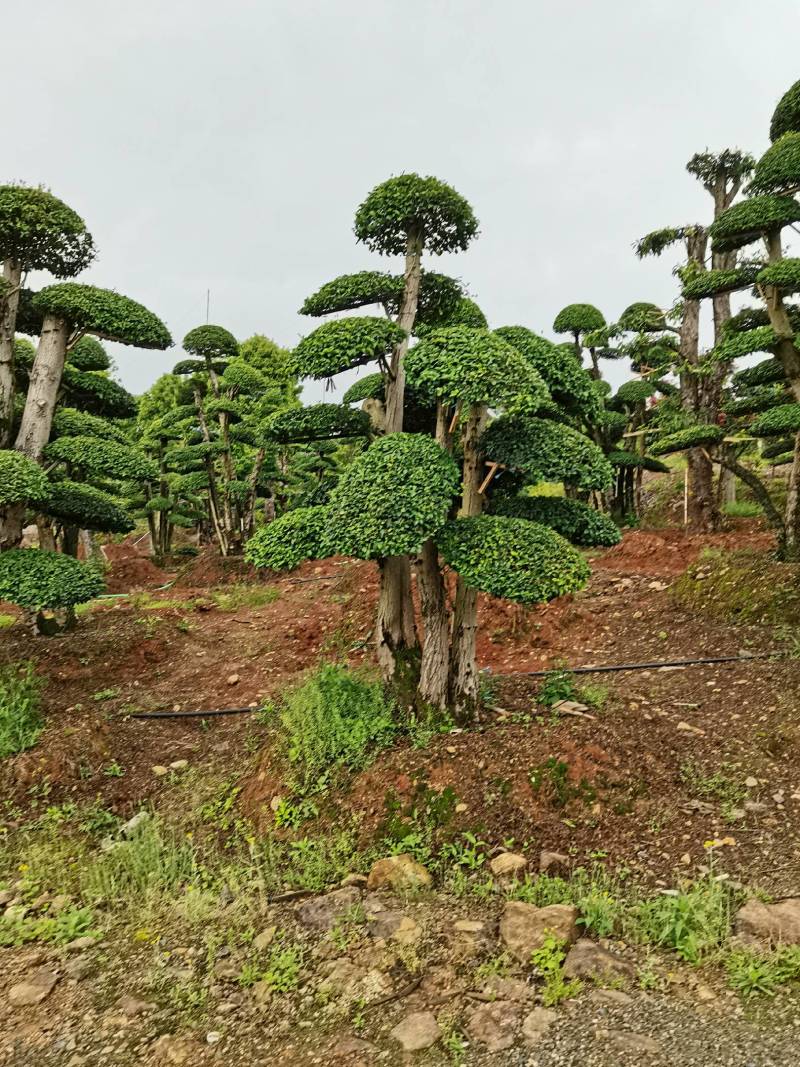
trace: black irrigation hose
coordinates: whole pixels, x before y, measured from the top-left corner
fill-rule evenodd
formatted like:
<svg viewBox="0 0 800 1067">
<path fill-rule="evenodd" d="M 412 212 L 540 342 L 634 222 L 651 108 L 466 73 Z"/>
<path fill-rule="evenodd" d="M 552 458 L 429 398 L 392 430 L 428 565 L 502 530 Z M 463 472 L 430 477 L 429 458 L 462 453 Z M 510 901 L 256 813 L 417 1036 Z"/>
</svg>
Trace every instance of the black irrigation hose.
<svg viewBox="0 0 800 1067">
<path fill-rule="evenodd" d="M 561 668 L 567 673 L 574 674 L 619 672 L 629 670 L 657 669 L 663 667 L 672 667 L 733 662 L 746 662 L 757 659 L 772 659 L 784 657 L 786 653 L 756 653 L 746 656 L 732 656 L 712 657 L 604 666 L 583 666 L 572 668 Z M 259 706 L 241 708 L 189 711 L 184 712 L 168 711 L 131 713 L 128 718 L 141 720 L 162 719 L 204 718 L 253 713 L 259 710 Z M 524 676 L 529 677 L 544 677 L 560 668 L 552 668 L 547 670 L 516 672 L 510 675 L 500 675 L 506 677 Z"/>
<path fill-rule="evenodd" d="M 743 656 L 739 655 L 733 656 L 709 657 L 675 660 L 600 666 L 583 666 L 571 668 L 552 668 L 545 670 L 514 672 L 511 676 L 545 677 L 555 670 L 562 670 L 566 673 L 572 674 L 595 673 L 608 673 L 635 670 L 655 669 L 669 667 L 736 662 L 746 662 L 757 659 L 771 659 L 784 657 L 786 653 L 776 652 L 754 654 Z"/>
</svg>

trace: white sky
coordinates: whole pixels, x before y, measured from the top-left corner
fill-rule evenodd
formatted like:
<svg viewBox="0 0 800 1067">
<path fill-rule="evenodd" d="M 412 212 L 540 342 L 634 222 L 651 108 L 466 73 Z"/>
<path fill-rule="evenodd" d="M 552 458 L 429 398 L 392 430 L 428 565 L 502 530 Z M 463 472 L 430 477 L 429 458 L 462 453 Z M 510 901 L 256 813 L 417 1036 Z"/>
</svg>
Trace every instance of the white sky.
<svg viewBox="0 0 800 1067">
<path fill-rule="evenodd" d="M 30 0 L 3 8 L 3 110 L 0 179 L 44 184 L 84 215 L 101 253 L 83 280 L 116 289 L 148 305 L 165 320 L 178 344 L 165 354 L 113 348 L 124 385 L 139 393 L 180 358 L 180 338 L 205 319 L 206 289 L 211 289 L 211 318 L 242 338 L 261 331 L 289 348 L 317 323 L 295 314 L 306 294 L 340 273 L 376 266 L 398 270 L 398 261 L 380 260 L 355 243 L 351 225 L 356 207 L 375 184 L 404 170 L 437 175 L 469 198 L 481 222 L 481 235 L 465 254 L 427 262 L 464 280 L 493 325 L 524 324 L 546 335 L 558 310 L 567 302 L 592 301 L 612 320 L 633 299 L 669 305 L 677 292 L 671 272 L 675 257 L 640 264 L 630 249 L 637 237 L 658 226 L 708 220 L 710 199 L 683 168 L 694 151 L 738 147 L 760 154 L 768 145 L 768 124 L 776 100 L 799 75 L 800 6 L 793 0 L 560 0 L 226 0 Z M 320 382 L 305 389 L 306 401 L 322 396 Z"/>
</svg>

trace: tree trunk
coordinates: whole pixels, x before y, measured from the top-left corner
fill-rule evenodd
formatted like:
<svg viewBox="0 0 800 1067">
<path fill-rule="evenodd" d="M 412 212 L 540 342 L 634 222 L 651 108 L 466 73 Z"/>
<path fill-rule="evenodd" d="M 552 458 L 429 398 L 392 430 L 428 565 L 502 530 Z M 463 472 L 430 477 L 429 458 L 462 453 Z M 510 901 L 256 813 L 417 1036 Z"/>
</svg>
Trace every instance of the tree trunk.
<svg viewBox="0 0 800 1067">
<path fill-rule="evenodd" d="M 478 707 L 479 689 L 476 656 L 477 614 L 477 591 L 467 586 L 459 575 L 457 583 L 451 643 L 450 683 L 450 699 L 457 721 L 464 723 L 473 719 Z M 463 490 L 460 518 L 481 515 L 484 500 L 478 491 L 482 481 L 482 456 L 479 443 L 488 415 L 487 407 L 475 405 L 470 409 L 463 435 Z"/>
<path fill-rule="evenodd" d="M 16 449 L 35 461 L 40 461 L 44 445 L 48 442 L 65 360 L 68 335 L 67 322 L 49 314 L 44 321 L 37 351 L 30 377 L 26 401 L 19 432 L 15 444 Z M 13 547 L 21 540 L 26 506 L 24 502 L 0 510 L 0 552 Z"/>
<path fill-rule="evenodd" d="M 793 461 L 787 488 L 787 497 L 784 518 L 784 527 L 785 531 L 783 551 L 783 559 L 794 561 L 800 560 L 800 432 L 795 437 Z"/>
<path fill-rule="evenodd" d="M 713 464 L 703 448 L 691 448 L 686 453 L 689 489 L 688 502 L 688 520 L 690 526 L 703 531 L 713 531 L 719 526 L 719 512 L 713 482 Z"/>
<path fill-rule="evenodd" d="M 447 707 L 450 650 L 449 652 L 449 626 L 444 579 L 439 563 L 437 545 L 430 539 L 423 544 L 417 567 L 417 581 L 420 594 L 421 614 L 424 627 L 418 696 L 421 703 L 433 709 L 443 710 Z"/>
<path fill-rule="evenodd" d="M 77 559 L 79 538 L 79 530 L 77 526 L 70 524 L 63 526 L 62 539 L 62 552 Z"/>
<path fill-rule="evenodd" d="M 396 655 L 417 645 L 411 594 L 411 579 L 410 562 L 407 556 L 390 556 L 380 562 L 380 588 L 376 627 L 376 638 L 379 663 L 384 680 L 388 682 L 396 675 Z M 397 323 L 409 333 L 394 349 L 385 383 L 385 433 L 400 432 L 403 427 L 405 381 L 404 360 L 408 347 L 410 333 L 415 321 L 419 296 L 423 234 L 418 230 L 410 230 L 407 237 L 404 288 Z"/>
<path fill-rule="evenodd" d="M 36 524 L 38 529 L 39 543 L 39 549 L 47 551 L 56 551 L 57 547 L 53 527 L 49 519 L 43 515 L 36 515 Z"/>
<path fill-rule="evenodd" d="M 0 448 L 10 448 L 13 430 L 14 398 L 14 349 L 16 322 L 19 303 L 22 271 L 20 265 L 11 260 L 6 260 L 3 264 L 2 280 L 4 284 L 0 297 Z"/>
</svg>

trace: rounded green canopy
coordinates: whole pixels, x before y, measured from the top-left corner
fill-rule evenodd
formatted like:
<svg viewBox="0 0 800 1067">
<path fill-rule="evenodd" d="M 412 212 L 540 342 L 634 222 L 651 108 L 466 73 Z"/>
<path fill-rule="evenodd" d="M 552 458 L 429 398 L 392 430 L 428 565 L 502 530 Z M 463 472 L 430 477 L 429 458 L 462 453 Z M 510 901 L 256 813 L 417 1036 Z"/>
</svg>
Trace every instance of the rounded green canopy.
<svg viewBox="0 0 800 1067">
<path fill-rule="evenodd" d="M 800 132 L 786 132 L 765 152 L 756 165 L 753 178 L 747 190 L 751 193 L 790 193 L 800 188 Z"/>
<path fill-rule="evenodd" d="M 88 601 L 103 591 L 105 582 L 97 569 L 68 555 L 36 549 L 13 549 L 0 555 L 0 599 L 32 611 L 68 607 Z"/>
<path fill-rule="evenodd" d="M 407 236 L 412 229 L 419 229 L 424 247 L 431 253 L 439 254 L 464 250 L 478 231 L 478 223 L 468 202 L 450 186 L 435 177 L 410 173 L 391 178 L 374 188 L 357 210 L 354 229 L 357 239 L 375 251 L 390 255 L 405 254 Z"/>
<path fill-rule="evenodd" d="M 569 304 L 561 310 L 556 317 L 553 324 L 553 330 L 557 333 L 573 333 L 578 334 L 593 330 L 599 329 L 606 325 L 605 319 L 601 312 L 594 305 L 582 303 Z"/>
<path fill-rule="evenodd" d="M 226 329 L 218 325 L 206 324 L 190 330 L 183 339 L 182 348 L 191 355 L 209 361 L 233 359 L 239 355 L 239 346 L 235 337 Z"/>
<path fill-rule="evenodd" d="M 760 195 L 744 200 L 723 211 L 709 227 L 712 243 L 712 250 L 722 252 L 734 251 L 751 243 L 771 232 L 779 231 L 784 227 L 800 220 L 800 203 L 788 196 Z"/>
<path fill-rule="evenodd" d="M 9 184 L 0 186 L 0 262 L 8 260 L 19 263 L 24 271 L 44 270 L 60 278 L 72 277 L 88 267 L 95 256 L 93 241 L 82 218 L 62 201 L 42 188 Z"/>
<path fill-rule="evenodd" d="M 487 461 L 499 463 L 524 473 L 529 482 L 553 481 L 577 486 L 584 489 L 605 489 L 613 481 L 613 472 L 601 449 L 583 434 L 569 426 L 525 415 L 504 415 L 490 424 L 482 436 L 481 446 Z"/>
<path fill-rule="evenodd" d="M 356 316 L 326 322 L 302 339 L 292 353 L 291 362 L 296 373 L 304 377 L 321 378 L 331 377 L 350 368 L 386 358 L 395 346 L 405 340 L 406 332 L 388 319 L 364 316 Z"/>
<path fill-rule="evenodd" d="M 531 496 L 525 495 L 507 496 L 503 495 L 491 503 L 491 513 L 526 520 L 548 526 L 574 544 L 582 546 L 613 546 L 621 540 L 620 530 L 610 517 L 599 512 L 582 501 L 561 497 Z"/>
<path fill-rule="evenodd" d="M 245 559 L 256 567 L 277 570 L 292 569 L 308 559 L 324 558 L 333 552 L 326 535 L 327 519 L 327 507 L 322 506 L 296 508 L 285 513 L 267 525 L 260 527 L 248 541 L 245 548 Z"/>
<path fill-rule="evenodd" d="M 369 436 L 371 429 L 370 417 L 363 411 L 343 405 L 322 403 L 306 407 L 292 408 L 277 412 L 269 418 L 266 424 L 266 436 L 280 442 L 299 442 Z"/>
<path fill-rule="evenodd" d="M 339 553 L 366 559 L 417 552 L 428 538 L 435 536 L 445 522 L 460 481 L 458 469 L 450 455 L 431 438 L 421 434 L 393 433 L 378 439 L 346 468 L 332 494 L 329 505 L 328 536 Z"/>
<path fill-rule="evenodd" d="M 88 335 L 81 338 L 73 347 L 68 350 L 66 359 L 67 363 L 78 370 L 87 372 L 92 371 L 107 371 L 110 366 L 110 359 L 103 345 L 94 337 Z"/>
<path fill-rule="evenodd" d="M 771 120 L 770 129 L 770 137 L 773 142 L 789 131 L 800 132 L 800 79 L 788 89 L 781 98 L 776 107 Z"/>
<path fill-rule="evenodd" d="M 41 499 L 47 494 L 48 481 L 41 467 L 22 453 L 12 449 L 0 450 L 0 505 L 11 505 L 25 502 L 30 499 Z"/>
<path fill-rule="evenodd" d="M 71 282 L 65 282 L 46 287 L 37 293 L 33 300 L 34 307 L 42 314 L 51 314 L 67 321 L 70 326 L 105 339 L 142 348 L 164 350 L 172 344 L 171 336 L 162 321 L 142 305 L 114 291 Z"/>
</svg>

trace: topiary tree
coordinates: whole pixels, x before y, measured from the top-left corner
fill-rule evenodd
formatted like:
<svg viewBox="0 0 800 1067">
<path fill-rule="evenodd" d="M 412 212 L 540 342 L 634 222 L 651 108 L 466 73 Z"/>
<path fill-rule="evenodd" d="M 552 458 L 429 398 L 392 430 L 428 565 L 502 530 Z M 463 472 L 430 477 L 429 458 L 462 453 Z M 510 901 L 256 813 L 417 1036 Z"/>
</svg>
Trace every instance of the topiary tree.
<svg viewBox="0 0 800 1067">
<path fill-rule="evenodd" d="M 90 399 L 101 412 L 129 416 L 135 413 L 135 406 L 129 394 L 102 373 L 82 370 L 77 366 L 66 367 L 67 353 L 88 334 L 143 348 L 165 349 L 172 342 L 165 326 L 153 313 L 134 301 L 112 291 L 74 283 L 59 283 L 45 288 L 33 297 L 33 311 L 40 316 L 40 339 L 28 379 L 27 393 L 14 448 L 36 462 L 40 461 L 51 434 L 54 415 L 64 380 L 73 394 Z M 21 538 L 25 504 L 21 503 L 8 509 L 0 522 L 0 549 L 6 549 L 17 544 Z M 84 360 L 88 358 L 84 347 Z"/>
<path fill-rule="evenodd" d="M 354 228 L 357 239 L 373 251 L 388 255 L 405 255 L 405 266 L 401 286 L 399 277 L 379 272 L 365 272 L 334 279 L 305 302 L 303 312 L 320 314 L 382 304 L 388 319 L 359 317 L 328 322 L 301 341 L 293 353 L 298 374 L 315 377 L 328 377 L 349 368 L 377 361 L 384 378 L 383 409 L 377 421 L 386 434 L 403 430 L 406 397 L 404 360 L 421 311 L 420 325 L 438 326 L 458 312 L 462 298 L 460 286 L 451 279 L 421 271 L 424 251 L 437 255 L 464 250 L 477 233 L 477 221 L 468 202 L 447 184 L 435 178 L 406 173 L 377 185 L 357 209 Z M 381 583 L 377 630 L 379 662 L 385 679 L 392 678 L 399 658 L 406 658 L 417 646 L 411 595 L 409 560 L 390 555 L 380 562 Z"/>
<path fill-rule="evenodd" d="M 3 266 L 0 281 L 0 448 L 8 448 L 12 440 L 15 380 L 15 338 L 23 277 L 31 271 L 46 271 L 59 278 L 67 278 L 78 274 L 90 264 L 95 253 L 92 239 L 80 217 L 63 202 L 44 189 L 15 185 L 1 185 L 0 190 L 0 262 Z"/>
<path fill-rule="evenodd" d="M 67 555 L 35 549 L 14 549 L 0 555 L 0 598 L 18 606 L 33 615 L 35 632 L 48 635 L 75 625 L 75 606 L 90 600 L 103 591 L 104 583 L 100 573 L 92 564 L 83 563 Z"/>
<path fill-rule="evenodd" d="M 572 335 L 575 352 L 578 361 L 582 362 L 584 346 L 588 349 L 591 363 L 591 373 L 594 378 L 600 378 L 599 356 L 603 355 L 607 358 L 616 358 L 616 354 L 608 346 L 605 317 L 593 304 L 568 304 L 556 316 L 553 326 L 554 332 L 560 334 L 568 333 Z"/>
</svg>

